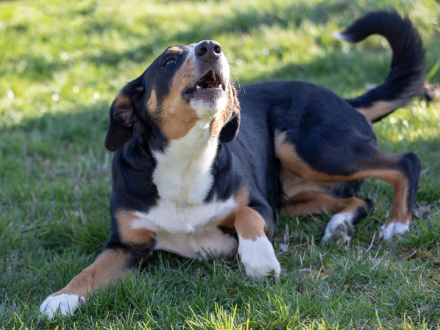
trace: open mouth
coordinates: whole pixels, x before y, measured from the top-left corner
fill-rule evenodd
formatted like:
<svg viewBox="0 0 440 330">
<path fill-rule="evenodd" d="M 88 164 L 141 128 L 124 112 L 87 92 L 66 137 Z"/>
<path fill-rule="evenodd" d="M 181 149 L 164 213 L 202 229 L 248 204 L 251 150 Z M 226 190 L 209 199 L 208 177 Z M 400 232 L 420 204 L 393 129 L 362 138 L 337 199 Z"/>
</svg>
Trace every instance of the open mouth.
<svg viewBox="0 0 440 330">
<path fill-rule="evenodd" d="M 193 98 L 195 94 L 199 92 L 204 91 L 212 92 L 225 90 L 221 79 L 219 75 L 212 70 L 210 70 L 203 76 L 199 79 L 193 87 L 191 87 L 184 92 L 184 97 L 188 99 Z"/>
</svg>

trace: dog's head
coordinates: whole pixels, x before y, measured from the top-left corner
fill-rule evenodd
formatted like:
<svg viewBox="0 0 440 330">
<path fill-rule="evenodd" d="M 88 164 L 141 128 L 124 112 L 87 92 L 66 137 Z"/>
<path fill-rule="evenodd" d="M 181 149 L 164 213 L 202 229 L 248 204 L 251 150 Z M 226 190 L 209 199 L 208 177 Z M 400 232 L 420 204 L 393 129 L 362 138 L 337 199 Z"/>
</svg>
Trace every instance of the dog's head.
<svg viewBox="0 0 440 330">
<path fill-rule="evenodd" d="M 198 121 L 209 123 L 210 137 L 218 137 L 223 142 L 229 142 L 233 140 L 238 132 L 240 118 L 237 92 L 230 82 L 230 70 L 227 60 L 222 51 L 220 44 L 214 41 L 201 41 L 200 43 L 187 46 L 180 45 L 167 48 L 147 69 L 140 77 L 127 84 L 116 97 L 110 109 L 110 121 L 105 142 L 106 148 L 112 151 L 118 150 L 125 142 L 129 141 L 133 134 L 133 125 L 138 122 L 146 124 L 150 127 L 157 127 L 168 141 L 183 138 Z"/>
</svg>

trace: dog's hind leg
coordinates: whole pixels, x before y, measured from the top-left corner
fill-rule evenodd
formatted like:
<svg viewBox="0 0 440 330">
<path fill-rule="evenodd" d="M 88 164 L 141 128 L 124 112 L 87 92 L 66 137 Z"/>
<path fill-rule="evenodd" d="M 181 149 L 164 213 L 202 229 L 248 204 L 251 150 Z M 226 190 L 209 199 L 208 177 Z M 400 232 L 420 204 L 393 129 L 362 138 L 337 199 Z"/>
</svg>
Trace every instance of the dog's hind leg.
<svg viewBox="0 0 440 330">
<path fill-rule="evenodd" d="M 282 214 L 299 215 L 307 215 L 318 214 L 324 212 L 330 212 L 334 214 L 327 225 L 323 239 L 324 244 L 336 240 L 343 239 L 345 244 L 354 236 L 354 226 L 372 210 L 373 206 L 373 202 L 368 199 L 363 200 L 353 197 L 341 199 L 337 199 L 325 193 L 314 191 L 305 191 L 297 194 L 288 200 L 282 210 Z"/>
<path fill-rule="evenodd" d="M 286 132 L 278 133 L 275 139 L 276 156 L 280 160 L 282 171 L 291 171 L 305 180 L 312 182 L 328 183 L 373 178 L 381 179 L 393 185 L 394 189 L 394 197 L 393 206 L 390 218 L 382 228 L 381 238 L 389 239 L 395 234 L 403 233 L 408 230 L 411 219 L 411 209 L 416 196 L 420 169 L 420 160 L 414 153 L 400 154 L 392 154 L 383 152 L 375 147 L 372 143 L 356 141 L 357 136 L 347 136 L 351 144 L 332 144 L 323 139 L 307 139 L 307 147 L 314 151 L 301 155 L 297 150 L 302 147 L 295 145 Z M 318 201 L 318 205 L 324 210 L 318 200 L 330 200 L 322 197 L 310 200 L 307 207 Z M 330 201 L 326 206 L 339 204 Z M 349 202 L 346 198 L 342 203 Z"/>
</svg>

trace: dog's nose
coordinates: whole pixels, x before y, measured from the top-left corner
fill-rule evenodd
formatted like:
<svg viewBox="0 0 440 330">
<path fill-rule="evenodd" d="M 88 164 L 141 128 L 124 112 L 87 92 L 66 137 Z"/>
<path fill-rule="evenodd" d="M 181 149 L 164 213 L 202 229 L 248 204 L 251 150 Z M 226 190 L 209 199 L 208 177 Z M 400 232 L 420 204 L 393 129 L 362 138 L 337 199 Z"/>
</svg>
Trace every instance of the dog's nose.
<svg viewBox="0 0 440 330">
<path fill-rule="evenodd" d="M 201 41 L 195 48 L 195 53 L 199 59 L 212 63 L 218 59 L 222 53 L 221 46 L 218 42 L 211 40 L 204 40 L 206 41 Z"/>
</svg>

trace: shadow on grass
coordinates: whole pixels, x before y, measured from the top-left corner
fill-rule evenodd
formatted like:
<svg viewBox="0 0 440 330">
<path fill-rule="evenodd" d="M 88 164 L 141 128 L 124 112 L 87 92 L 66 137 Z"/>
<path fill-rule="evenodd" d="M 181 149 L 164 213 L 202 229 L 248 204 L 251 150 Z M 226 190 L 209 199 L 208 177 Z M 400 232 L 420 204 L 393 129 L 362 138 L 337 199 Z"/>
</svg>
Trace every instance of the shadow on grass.
<svg viewBox="0 0 440 330">
<path fill-rule="evenodd" d="M 79 106 L 75 112 L 65 113 L 46 113 L 38 118 L 24 118 L 20 124 L 8 127 L 4 127 L 0 129 L 0 133 L 4 137 L 0 146 L 9 149 L 10 146 L 15 144 L 14 139 L 17 134 L 26 134 L 25 143 L 33 144 L 32 141 L 34 136 L 41 135 L 40 143 L 46 144 L 51 147 L 50 154 L 56 154 L 61 152 L 67 148 L 71 148 L 73 145 L 78 146 L 81 152 L 86 152 L 89 145 L 91 144 L 95 147 L 104 148 L 104 139 L 108 124 L 108 115 L 109 107 L 107 102 L 100 102 L 96 104 L 84 106 Z M 12 139 L 9 143 L 5 140 Z M 30 154 L 32 150 L 27 149 Z M 21 152 L 19 147 L 18 153 Z"/>
</svg>

